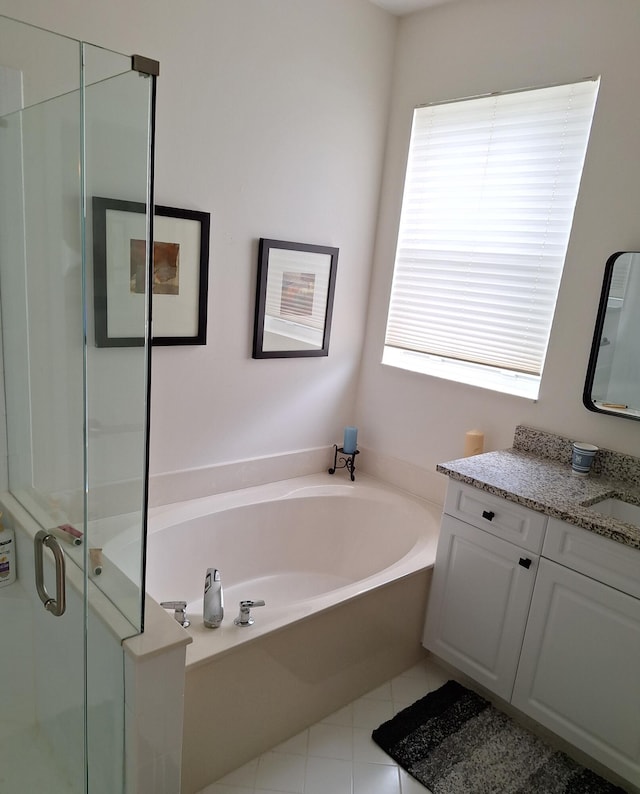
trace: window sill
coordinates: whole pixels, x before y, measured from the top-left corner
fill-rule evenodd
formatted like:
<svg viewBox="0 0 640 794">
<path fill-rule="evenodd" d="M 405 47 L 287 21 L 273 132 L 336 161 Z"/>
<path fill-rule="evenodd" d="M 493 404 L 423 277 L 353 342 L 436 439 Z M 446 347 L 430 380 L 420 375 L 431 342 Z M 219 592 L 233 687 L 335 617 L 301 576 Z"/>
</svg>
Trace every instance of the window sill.
<svg viewBox="0 0 640 794">
<path fill-rule="evenodd" d="M 435 377 L 503 393 L 536 401 L 539 393 L 540 377 L 518 373 L 482 365 L 467 363 L 402 349 L 385 346 L 381 364 Z"/>
</svg>

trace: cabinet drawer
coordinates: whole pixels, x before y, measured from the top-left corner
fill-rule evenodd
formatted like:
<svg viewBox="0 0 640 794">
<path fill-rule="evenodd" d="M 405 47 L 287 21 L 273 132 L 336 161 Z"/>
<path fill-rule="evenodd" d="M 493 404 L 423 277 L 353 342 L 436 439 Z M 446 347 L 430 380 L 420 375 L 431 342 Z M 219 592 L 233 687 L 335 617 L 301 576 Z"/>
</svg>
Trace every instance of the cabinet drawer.
<svg viewBox="0 0 640 794">
<path fill-rule="evenodd" d="M 575 570 L 640 599 L 640 550 L 625 545 L 582 528 L 550 517 L 543 549 L 543 556 Z"/>
<path fill-rule="evenodd" d="M 541 551 L 547 522 L 547 516 L 474 487 L 451 481 L 448 486 L 444 509 L 444 512 L 503 539 L 507 540 L 538 555 Z"/>
</svg>

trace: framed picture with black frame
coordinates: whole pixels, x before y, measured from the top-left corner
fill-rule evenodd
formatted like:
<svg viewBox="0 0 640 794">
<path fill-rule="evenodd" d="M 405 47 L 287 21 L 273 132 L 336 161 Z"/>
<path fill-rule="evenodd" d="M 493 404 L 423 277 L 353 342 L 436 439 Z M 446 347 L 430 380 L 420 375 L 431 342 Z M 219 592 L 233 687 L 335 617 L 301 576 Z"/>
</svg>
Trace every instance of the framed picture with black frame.
<svg viewBox="0 0 640 794">
<path fill-rule="evenodd" d="M 146 292 L 146 207 L 145 203 L 98 197 L 93 197 L 93 224 L 95 343 L 97 347 L 131 347 L 143 345 Z M 153 345 L 206 345 L 210 214 L 205 212 L 155 205 L 153 221 L 153 262 L 152 291 Z"/>
<path fill-rule="evenodd" d="M 254 326 L 253 359 L 328 356 L 339 248 L 335 247 L 262 238 L 259 242 L 258 269 Z"/>
</svg>

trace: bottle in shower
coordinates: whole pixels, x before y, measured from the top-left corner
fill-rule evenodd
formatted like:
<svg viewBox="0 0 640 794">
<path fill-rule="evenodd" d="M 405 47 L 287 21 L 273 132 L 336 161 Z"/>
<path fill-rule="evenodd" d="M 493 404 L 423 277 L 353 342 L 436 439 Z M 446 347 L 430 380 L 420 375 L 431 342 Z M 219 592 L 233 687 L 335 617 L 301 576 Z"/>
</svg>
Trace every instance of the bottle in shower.
<svg viewBox="0 0 640 794">
<path fill-rule="evenodd" d="M 13 530 L 4 526 L 2 519 L 2 514 L 0 511 L 0 588 L 12 584 L 16 578 L 15 549 L 15 535 Z"/>
<path fill-rule="evenodd" d="M 223 602 L 223 593 L 219 569 L 209 568 L 205 577 L 203 615 L 203 621 L 206 628 L 218 628 L 222 622 L 224 613 Z"/>
</svg>

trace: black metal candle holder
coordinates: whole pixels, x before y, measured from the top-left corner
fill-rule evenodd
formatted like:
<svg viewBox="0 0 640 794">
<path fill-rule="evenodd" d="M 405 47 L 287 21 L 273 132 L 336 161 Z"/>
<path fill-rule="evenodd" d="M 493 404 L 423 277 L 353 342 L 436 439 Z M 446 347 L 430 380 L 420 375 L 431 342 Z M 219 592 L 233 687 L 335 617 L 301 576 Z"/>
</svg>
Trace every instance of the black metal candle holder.
<svg viewBox="0 0 640 794">
<path fill-rule="evenodd" d="M 334 463 L 332 467 L 327 470 L 329 474 L 333 475 L 338 468 L 346 468 L 349 472 L 351 481 L 355 481 L 355 457 L 360 451 L 356 449 L 354 452 L 346 453 L 343 448 L 334 444 Z M 341 456 L 340 458 L 341 464 L 337 466 L 338 457 L 339 453 Z"/>
</svg>

